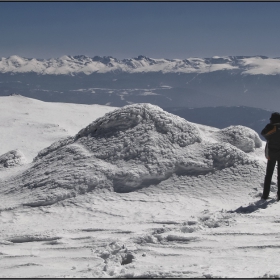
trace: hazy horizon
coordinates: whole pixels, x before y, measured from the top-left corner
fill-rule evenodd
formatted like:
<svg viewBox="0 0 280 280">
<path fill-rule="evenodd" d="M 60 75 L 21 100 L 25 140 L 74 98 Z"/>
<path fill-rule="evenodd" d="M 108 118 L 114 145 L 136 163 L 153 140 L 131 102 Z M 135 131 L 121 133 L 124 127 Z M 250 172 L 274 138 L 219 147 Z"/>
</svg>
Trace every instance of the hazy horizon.
<svg viewBox="0 0 280 280">
<path fill-rule="evenodd" d="M 0 37 L 6 39 L 1 42 L 1 56 L 6 57 L 17 55 L 24 57 L 34 57 L 44 59 L 69 55 L 83 54 L 91 57 L 96 55 L 103 56 L 111 56 L 119 59 L 135 57 L 142 55 L 154 58 L 176 58 L 226 56 L 261 55 L 271 57 L 280 57 L 278 46 L 280 39 L 278 35 L 280 3 L 274 2 L 117 2 L 1 2 L 0 7 L 2 14 L 0 21 Z"/>
</svg>

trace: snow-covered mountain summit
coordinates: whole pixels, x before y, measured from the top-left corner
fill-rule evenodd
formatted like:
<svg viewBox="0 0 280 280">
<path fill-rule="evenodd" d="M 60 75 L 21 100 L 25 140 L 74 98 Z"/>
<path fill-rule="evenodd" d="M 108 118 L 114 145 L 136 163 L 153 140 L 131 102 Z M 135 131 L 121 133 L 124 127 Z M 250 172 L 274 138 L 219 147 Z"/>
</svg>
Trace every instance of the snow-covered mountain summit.
<svg viewBox="0 0 280 280">
<path fill-rule="evenodd" d="M 95 191 L 102 190 L 119 193 L 126 193 L 138 191 L 143 189 L 163 187 L 170 192 L 171 181 L 177 178 L 181 181 L 187 180 L 186 191 L 192 184 L 197 185 L 197 179 L 203 185 L 202 190 L 208 185 L 208 180 L 221 180 L 220 185 L 227 188 L 225 178 L 232 178 L 238 175 L 242 180 L 242 186 L 259 177 L 262 171 L 260 163 L 248 154 L 254 151 L 262 146 L 262 142 L 256 132 L 248 128 L 240 126 L 234 126 L 221 130 L 194 124 L 172 114 L 166 112 L 157 106 L 149 104 L 134 104 L 115 110 L 96 120 L 80 131 L 76 135 L 65 138 L 40 151 L 29 168 L 9 182 L 5 182 L 5 189 L 10 193 L 18 192 L 23 194 L 21 201 L 27 205 L 36 206 L 53 204 L 58 201 Z"/>
<path fill-rule="evenodd" d="M 2 57 L 0 61 L 0 73 L 27 73 L 31 72 L 39 74 L 53 74 L 57 75 L 61 74 L 66 75 L 83 73 L 88 75 L 92 73 L 122 72 L 129 73 L 153 72 L 172 73 L 206 73 L 221 70 L 234 70 L 244 74 L 248 74 L 252 75 L 257 74 L 271 75 L 280 74 L 280 58 L 270 58 L 263 56 L 225 56 L 221 57 L 215 56 L 211 58 L 166 59 L 158 59 L 150 58 L 141 55 L 135 58 L 119 60 L 110 56 L 101 57 L 99 56 L 89 57 L 84 55 L 72 56 L 65 55 L 59 58 L 43 59 L 29 58 L 25 58 L 15 55 L 6 58 Z"/>
<path fill-rule="evenodd" d="M 1 139 L 0 154 L 0 222 L 1 226 L 0 251 L 0 277 L 63 278 L 67 277 L 84 278 L 247 278 L 279 278 L 277 253 L 280 245 L 279 232 L 279 204 L 274 198 L 277 192 L 277 171 L 273 176 L 270 197 L 267 201 L 261 200 L 266 161 L 262 144 L 254 131 L 246 127 L 236 126 L 220 129 L 187 121 L 149 104 L 137 104 L 117 109 L 106 106 L 69 104 L 45 102 L 16 95 L 0 98 Z M 27 164 L 23 155 L 28 159 Z"/>
</svg>

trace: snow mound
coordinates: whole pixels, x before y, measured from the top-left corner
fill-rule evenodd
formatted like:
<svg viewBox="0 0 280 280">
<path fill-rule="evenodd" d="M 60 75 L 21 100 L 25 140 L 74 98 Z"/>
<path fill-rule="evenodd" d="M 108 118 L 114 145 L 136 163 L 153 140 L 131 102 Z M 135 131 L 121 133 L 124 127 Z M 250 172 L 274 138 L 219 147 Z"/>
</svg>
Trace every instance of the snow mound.
<svg viewBox="0 0 280 280">
<path fill-rule="evenodd" d="M 198 126 L 172 114 L 168 113 L 156 106 L 148 104 L 136 104 L 126 106 L 111 112 L 93 122 L 73 137 L 69 137 L 53 144 L 39 153 L 30 168 L 14 179 L 13 186 L 17 186 L 13 191 L 21 191 L 32 190 L 32 202 L 27 194 L 28 201 L 25 205 L 36 206 L 52 204 L 60 200 L 100 189 L 104 189 L 120 193 L 136 191 L 153 185 L 157 185 L 173 176 L 202 176 L 224 169 L 248 165 L 248 168 L 255 168 L 258 164 L 239 148 L 228 143 L 224 143 L 225 139 L 219 143 L 212 143 L 203 138 Z"/>
<path fill-rule="evenodd" d="M 149 104 L 138 104 L 134 105 L 129 105 L 114 111 L 95 121 L 77 134 L 75 140 L 81 139 L 80 141 L 99 158 L 110 160 L 117 160 L 122 159 L 127 160 L 137 158 L 142 161 L 148 161 L 146 158 L 155 157 L 154 153 L 160 153 L 164 154 L 164 150 L 172 148 L 175 149 L 179 146 L 184 147 L 193 144 L 202 140 L 198 129 L 195 125 L 177 116 L 166 112 L 157 106 Z"/>
<path fill-rule="evenodd" d="M 229 143 L 234 146 L 247 153 L 247 152 L 251 152 L 255 150 L 255 148 L 263 147 L 262 146 L 262 142 L 260 138 L 256 132 L 250 128 L 239 125 L 235 126 L 232 126 L 222 129 L 216 133 L 220 141 Z"/>
<path fill-rule="evenodd" d="M 216 144 L 211 144 L 205 145 L 204 150 L 204 154 L 205 158 L 211 161 L 211 165 L 214 169 L 219 170 L 230 167 L 235 167 L 238 165 L 244 165 L 248 164 L 248 165 L 252 163 L 252 160 L 247 157 L 245 153 L 233 146 L 228 143 L 214 143 Z"/>
<path fill-rule="evenodd" d="M 8 168 L 15 167 L 19 165 L 23 165 L 23 164 L 27 163 L 27 161 L 23 153 L 19 150 L 12 150 L 0 156 L 0 169 L 3 168 Z"/>
</svg>

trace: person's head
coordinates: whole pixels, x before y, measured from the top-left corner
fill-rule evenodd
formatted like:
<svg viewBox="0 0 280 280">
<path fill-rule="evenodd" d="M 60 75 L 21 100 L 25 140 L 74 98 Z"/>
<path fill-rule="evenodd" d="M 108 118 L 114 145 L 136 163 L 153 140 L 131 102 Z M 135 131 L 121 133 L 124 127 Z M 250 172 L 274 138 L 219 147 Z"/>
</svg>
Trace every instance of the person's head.
<svg viewBox="0 0 280 280">
<path fill-rule="evenodd" d="M 270 123 L 280 123 L 280 113 L 276 112 L 274 112 L 273 114 L 272 112 L 270 119 Z"/>
</svg>

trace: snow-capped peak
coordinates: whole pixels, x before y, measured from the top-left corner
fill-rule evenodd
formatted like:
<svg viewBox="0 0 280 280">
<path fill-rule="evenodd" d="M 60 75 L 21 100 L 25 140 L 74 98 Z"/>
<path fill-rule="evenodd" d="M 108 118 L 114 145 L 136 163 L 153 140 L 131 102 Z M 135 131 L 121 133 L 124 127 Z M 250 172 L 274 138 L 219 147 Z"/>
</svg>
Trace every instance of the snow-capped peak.
<svg viewBox="0 0 280 280">
<path fill-rule="evenodd" d="M 58 58 L 45 59 L 27 58 L 23 58 L 17 55 L 13 55 L 7 58 L 3 57 L 0 60 L 0 73 L 23 73 L 34 72 L 38 74 L 74 74 L 81 73 L 90 74 L 95 72 L 104 73 L 114 71 L 120 71 L 129 73 L 146 72 L 181 73 L 204 73 L 222 70 L 234 70 L 239 71 L 244 74 L 258 74 L 271 75 L 280 74 L 280 58 L 270 58 L 263 56 L 214 56 L 211 58 L 199 58 L 195 57 L 186 59 L 156 59 L 141 55 L 135 58 L 119 60 L 110 56 L 98 56 L 90 57 L 83 55 L 72 56 L 68 55 L 64 55 Z"/>
</svg>

